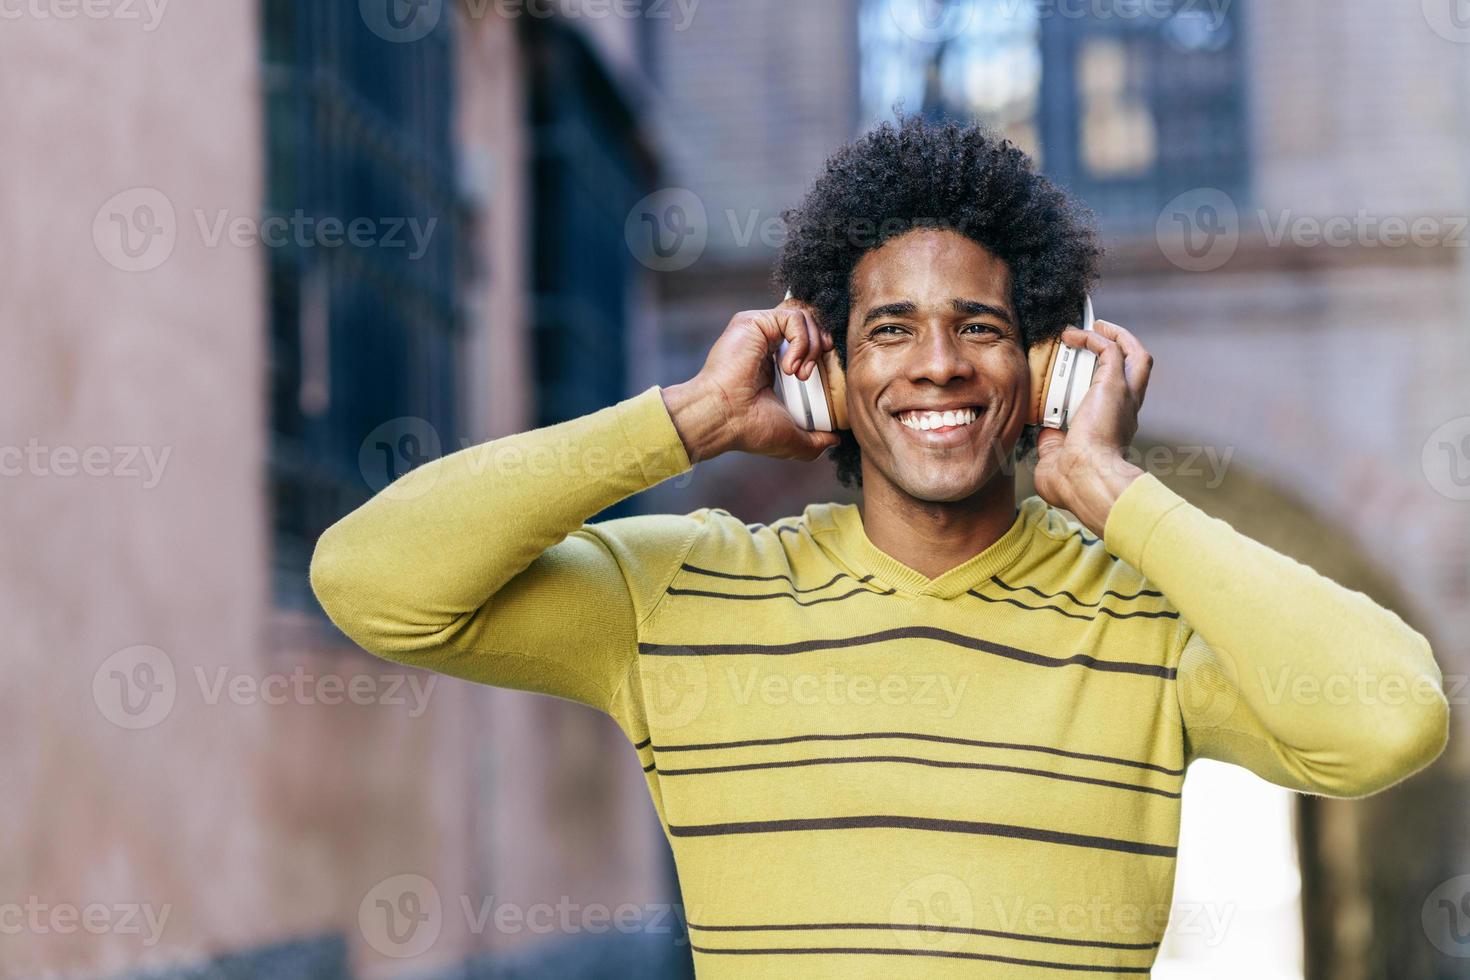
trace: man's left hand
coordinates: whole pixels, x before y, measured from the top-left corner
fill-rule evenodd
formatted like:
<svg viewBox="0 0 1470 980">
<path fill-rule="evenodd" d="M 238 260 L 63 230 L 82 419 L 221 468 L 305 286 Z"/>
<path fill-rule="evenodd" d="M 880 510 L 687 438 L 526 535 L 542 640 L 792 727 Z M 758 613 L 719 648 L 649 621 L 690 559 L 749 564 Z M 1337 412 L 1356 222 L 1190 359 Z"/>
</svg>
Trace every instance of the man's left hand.
<svg viewBox="0 0 1470 980">
<path fill-rule="evenodd" d="M 1048 503 L 1069 511 L 1100 539 L 1114 501 L 1143 471 L 1126 459 L 1125 453 L 1137 431 L 1139 415 L 1154 360 L 1132 333 L 1112 322 L 1096 320 L 1094 332 L 1068 327 L 1060 339 L 1069 346 L 1088 349 L 1099 355 L 1090 388 L 1069 421 L 1067 431 L 1043 429 L 1038 438 L 1039 459 L 1034 474 L 1035 491 Z"/>
</svg>

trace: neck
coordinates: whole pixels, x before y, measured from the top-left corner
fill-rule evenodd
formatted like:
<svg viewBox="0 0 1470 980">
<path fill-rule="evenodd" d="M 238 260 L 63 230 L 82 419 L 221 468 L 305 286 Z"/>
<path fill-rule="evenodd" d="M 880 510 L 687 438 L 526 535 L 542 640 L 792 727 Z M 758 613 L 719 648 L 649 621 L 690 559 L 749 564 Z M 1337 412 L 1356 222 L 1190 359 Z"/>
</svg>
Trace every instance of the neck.
<svg viewBox="0 0 1470 980">
<path fill-rule="evenodd" d="M 1004 535 L 1014 524 L 1016 513 L 1014 474 L 998 473 L 973 495 L 960 501 L 938 503 L 918 500 L 883 479 L 866 480 L 861 512 L 865 533 L 872 544 L 894 559 L 932 579 L 973 558 Z"/>
</svg>

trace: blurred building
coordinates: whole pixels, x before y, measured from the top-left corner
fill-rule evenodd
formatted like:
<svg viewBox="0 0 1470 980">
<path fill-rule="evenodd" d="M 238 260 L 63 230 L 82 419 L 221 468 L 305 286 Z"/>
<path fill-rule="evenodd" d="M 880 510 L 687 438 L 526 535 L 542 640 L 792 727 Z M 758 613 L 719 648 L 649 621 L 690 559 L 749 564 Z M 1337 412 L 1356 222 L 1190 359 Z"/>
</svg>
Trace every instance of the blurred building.
<svg viewBox="0 0 1470 980">
<path fill-rule="evenodd" d="M 1466 55 L 1470 34 L 1450 3 L 1318 5 L 1238 0 L 848 0 L 497 4 L 486 0 L 267 0 L 234 6 L 37 0 L 0 9 L 1 219 L 12 236 L 0 282 L 7 346 L 0 505 L 11 553 L 0 592 L 12 672 L 0 703 L 9 763 L 0 772 L 0 977 L 677 976 L 686 971 L 671 864 L 635 757 L 612 721 L 579 706 L 400 669 L 355 650 L 315 609 L 304 571 L 320 529 L 416 463 L 467 444 L 586 413 L 648 386 L 689 378 L 732 312 L 775 302 L 768 280 L 782 223 L 830 151 L 902 103 L 932 116 L 975 116 L 1003 129 L 1096 210 L 1111 253 L 1096 299 L 1100 315 L 1134 328 L 1158 358 L 1140 441 L 1156 474 L 1214 515 L 1394 608 L 1433 640 L 1455 707 L 1470 655 L 1470 405 L 1466 405 Z M 1443 760 L 1402 786 L 1362 802 L 1307 799 L 1205 764 L 1191 771 L 1177 897 L 1190 911 L 1230 915 L 1220 928 L 1191 928 L 1176 915 L 1158 976 L 1451 977 L 1470 950 L 1467 927 L 1466 757 L 1455 739 Z M 755 521 L 796 513 L 812 499 L 850 499 L 828 467 L 725 457 L 616 510 L 724 507 Z"/>
<path fill-rule="evenodd" d="M 657 180 L 660 153 L 646 128 L 639 19 L 517 16 L 485 4 L 265 0 L 237 5 L 34 4 L 5 11 L 0 48 L 6 90 L 0 215 L 13 234 L 0 289 L 7 324 L 4 519 L 13 554 L 0 595 L 12 636 L 2 722 L 12 758 L 0 780 L 8 859 L 0 865 L 0 977 L 681 975 L 672 868 L 635 755 L 611 720 L 566 702 L 438 679 L 366 656 L 333 630 L 312 599 L 305 571 L 319 531 L 405 470 L 444 451 L 597 409 L 632 392 L 631 352 L 652 321 L 647 275 L 624 244 L 624 217 Z"/>
<path fill-rule="evenodd" d="M 674 194 L 702 203 L 708 244 L 659 281 L 667 382 L 690 376 L 732 313 L 777 301 L 768 281 L 784 208 L 794 205 L 829 151 L 893 109 L 989 122 L 1036 156 L 1041 167 L 1095 210 L 1110 253 L 1096 297 L 1099 315 L 1132 328 L 1158 359 L 1139 442 L 1151 471 L 1212 514 L 1387 605 L 1432 639 L 1455 713 L 1465 711 L 1464 675 L 1470 660 L 1470 430 L 1466 207 L 1466 55 L 1470 32 L 1448 3 L 1316 5 L 1300 0 L 1148 3 L 980 0 L 753 0 L 704 9 L 687 31 L 655 34 L 658 81 L 684 137 L 673 156 Z M 1455 738 L 1441 761 L 1405 784 L 1363 802 L 1294 795 L 1205 762 L 1192 769 L 1174 919 L 1157 971 L 1160 976 L 1450 977 L 1470 949 L 1468 880 L 1470 835 L 1462 819 L 1467 761 Z M 658 488 L 661 508 L 722 505 L 750 520 L 772 521 L 815 499 L 850 499 L 831 479 L 830 467 L 727 457 L 704 465 L 686 488 Z M 1231 912 L 1229 930 L 1194 930 L 1184 921 L 1201 909 Z"/>
</svg>

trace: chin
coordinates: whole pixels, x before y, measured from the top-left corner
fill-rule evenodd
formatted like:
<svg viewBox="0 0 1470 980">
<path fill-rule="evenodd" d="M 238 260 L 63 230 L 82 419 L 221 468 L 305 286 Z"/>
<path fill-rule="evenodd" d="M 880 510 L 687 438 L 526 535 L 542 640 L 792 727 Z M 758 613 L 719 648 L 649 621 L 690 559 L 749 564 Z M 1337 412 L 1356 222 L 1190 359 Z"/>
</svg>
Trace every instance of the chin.
<svg viewBox="0 0 1470 980">
<path fill-rule="evenodd" d="M 895 481 L 908 495 L 918 500 L 931 503 L 948 503 L 961 501 L 972 497 L 984 487 L 994 475 L 993 473 L 968 471 L 961 473 L 939 473 L 929 474 L 922 478 Z"/>
</svg>

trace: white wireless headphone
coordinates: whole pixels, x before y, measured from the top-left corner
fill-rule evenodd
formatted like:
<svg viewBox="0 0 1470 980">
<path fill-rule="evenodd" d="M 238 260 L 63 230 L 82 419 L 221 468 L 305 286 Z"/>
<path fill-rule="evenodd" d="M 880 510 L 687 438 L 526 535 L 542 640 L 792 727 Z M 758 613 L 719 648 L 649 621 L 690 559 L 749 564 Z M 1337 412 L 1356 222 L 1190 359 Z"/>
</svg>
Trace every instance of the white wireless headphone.
<svg viewBox="0 0 1470 980">
<path fill-rule="evenodd" d="M 1096 366 L 1097 355 L 1086 348 L 1073 348 L 1058 342 L 1054 346 L 1053 361 L 1050 367 L 1049 379 L 1044 389 L 1044 402 L 1039 423 L 1043 427 L 1064 429 L 1083 397 L 1089 389 Z M 1092 302 L 1089 294 L 1085 299 L 1081 330 L 1090 331 L 1096 329 Z"/>
<path fill-rule="evenodd" d="M 842 384 L 842 375 L 834 350 L 824 353 L 825 366 L 821 359 L 805 381 L 796 375 L 786 374 L 780 365 L 790 346 L 789 341 L 783 339 L 778 352 L 773 356 L 775 361 L 775 392 L 797 423 L 807 430 L 829 432 L 847 428 L 846 417 L 845 390 Z M 788 290 L 783 302 L 791 300 L 793 294 Z"/>
</svg>

